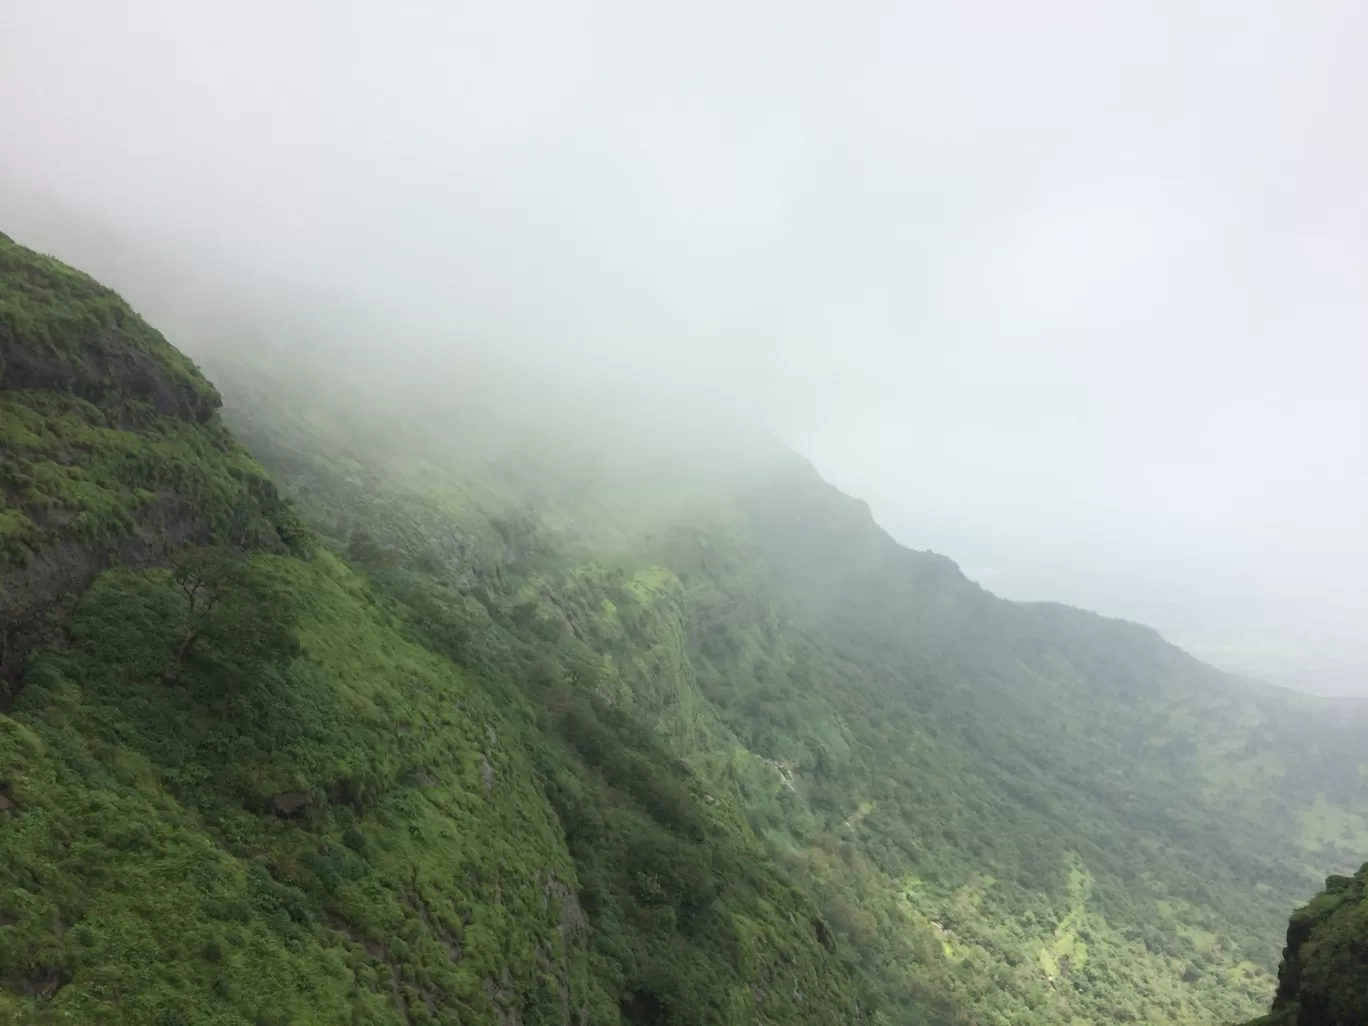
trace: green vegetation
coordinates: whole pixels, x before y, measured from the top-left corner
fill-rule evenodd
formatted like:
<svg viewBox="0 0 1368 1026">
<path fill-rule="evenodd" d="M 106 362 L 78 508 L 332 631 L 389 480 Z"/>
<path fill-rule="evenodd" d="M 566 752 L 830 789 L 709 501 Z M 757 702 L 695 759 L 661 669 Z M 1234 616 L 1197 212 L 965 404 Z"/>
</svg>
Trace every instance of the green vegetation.
<svg viewBox="0 0 1368 1026">
<path fill-rule="evenodd" d="M 851 973 L 822 942 L 816 906 L 769 861 L 739 815 L 706 802 L 678 759 L 629 716 L 550 673 L 555 657 L 519 613 L 505 617 L 501 601 L 392 566 L 356 532 L 352 557 L 376 556 L 378 587 L 320 550 L 223 426 L 144 411 L 119 389 L 89 400 L 37 389 L 13 389 L 3 399 L 36 428 L 6 436 L 6 454 L 31 466 L 56 453 L 98 489 L 54 492 L 56 508 L 116 510 L 88 533 L 71 518 L 53 522 L 14 563 L 26 574 L 62 545 L 78 545 L 94 583 L 48 610 L 48 632 L 32 645 L 0 728 L 0 1020 L 27 1023 L 751 1022 L 757 1005 L 778 1021 L 830 1023 L 863 1021 Z M 159 487 L 192 513 L 190 528 L 145 517 L 149 474 L 165 471 Z M 500 519 L 497 530 L 517 543 L 520 525 Z M 134 541 L 137 566 L 116 565 Z M 21 509 L 47 508 L 27 493 Z M 483 584 L 507 592 L 497 572 Z"/>
<path fill-rule="evenodd" d="M 17 651 L 36 618 L 65 592 L 78 593 L 97 571 L 113 564 L 163 561 L 168 545 L 214 539 L 248 548 L 281 548 L 298 542 L 299 522 L 265 473 L 216 417 L 219 395 L 184 356 L 171 347 L 118 297 L 89 278 L 0 236 L 0 572 L 5 576 L 0 601 L 6 636 L 0 655 Z"/>
<path fill-rule="evenodd" d="M 132 311 L 117 295 L 77 270 L 18 245 L 0 233 L 0 350 L 3 354 L 0 381 L 5 389 L 46 389 L 76 395 L 100 404 L 124 406 L 131 402 L 163 412 L 206 421 L 219 404 L 219 396 L 189 360 Z"/>
<path fill-rule="evenodd" d="M 1359 861 L 1368 812 L 1364 714 L 1226 678 L 1137 627 L 1062 608 L 1004 603 L 967 581 L 947 559 L 901 549 L 852 501 L 778 446 L 655 430 L 649 414 L 575 393 L 529 419 L 476 375 L 415 376 L 358 362 L 267 359 L 239 349 L 214 374 L 228 397 L 223 416 L 292 500 L 284 501 L 219 420 L 146 408 L 126 389 L 79 396 L 31 386 L 0 391 L 27 433 L 6 427 L 5 458 L 80 469 L 44 491 L 6 492 L 6 514 L 36 525 L 13 557 L 29 593 L 63 544 L 101 554 L 71 598 L 45 598 L 45 630 L 26 632 L 23 674 L 0 724 L 0 1020 L 24 1023 L 296 1023 L 959 1024 L 1209 1023 L 1246 1019 L 1268 1005 L 1281 923 L 1323 876 Z M 146 493 L 191 512 L 158 520 Z M 91 511 L 93 531 L 44 509 Z"/>
<path fill-rule="evenodd" d="M 1248 1026 L 1347 1026 L 1368 1020 L 1368 929 L 1368 864 L 1352 877 L 1329 876 L 1322 893 L 1291 916 L 1272 1012 Z"/>
<path fill-rule="evenodd" d="M 622 994 L 663 1022 L 746 1022 L 751 980 L 770 980 L 780 1009 L 803 987 L 812 1012 L 792 1021 L 857 1021 L 848 980 L 815 939 L 816 911 L 746 842 L 745 831 L 697 799 L 650 736 L 588 695 L 560 692 L 543 678 L 540 714 L 519 694 L 498 694 L 507 677 L 486 683 L 408 638 L 403 613 L 331 558 L 256 556 L 228 584 L 292 609 L 299 654 L 247 644 L 237 631 L 209 631 L 180 664 L 190 612 L 172 571 L 109 571 L 80 599 L 70 626 L 72 647 L 36 658 L 6 728 L 3 771 L 12 783 L 0 873 L 10 1017 L 37 1022 L 488 1022 L 516 1013 L 526 1022 L 599 1021 L 616 1017 Z M 428 634 L 450 646 L 458 635 L 471 663 L 516 668 L 537 656 L 468 602 L 441 608 L 415 594 Z"/>
<path fill-rule="evenodd" d="M 226 414 L 286 484 L 320 532 L 341 550 L 365 508 L 371 574 L 381 562 L 459 579 L 462 568 L 439 569 L 451 549 L 435 524 L 460 523 L 464 551 L 524 571 L 513 595 L 548 647 L 566 631 L 589 648 L 597 692 L 648 725 L 692 766 L 715 800 L 738 807 L 775 860 L 817 900 L 834 942 L 866 973 L 861 987 L 896 1022 L 912 994 L 984 1022 L 1227 1021 L 1247 1016 L 1267 1001 L 1281 922 L 1324 869 L 1350 865 L 1368 797 L 1361 772 L 1362 709 L 1340 709 L 1221 675 L 1140 628 L 1061 608 L 1003 603 L 970 584 L 944 558 L 902 550 L 876 528 L 863 505 L 835 493 L 799 462 L 777 454 L 756 474 L 692 470 L 685 489 L 676 465 L 623 472 L 582 458 L 551 432 L 503 454 L 497 473 L 480 462 L 485 440 L 424 405 L 422 385 L 410 385 L 417 412 L 407 424 L 342 415 L 366 407 L 352 394 L 333 400 L 238 361 L 219 377 L 236 382 Z M 479 520 L 481 503 L 521 525 L 514 536 Z"/>
<path fill-rule="evenodd" d="M 151 413 L 144 419 L 129 421 L 126 409 L 109 409 L 70 395 L 25 391 L 0 393 L 0 434 L 7 457 L 0 466 L 0 488 L 5 498 L 6 529 L 0 559 L 7 568 L 21 566 L 31 555 L 60 540 L 107 544 L 132 533 L 141 520 L 149 518 L 200 520 L 212 531 L 246 542 L 254 535 L 261 543 L 275 530 L 267 512 L 276 512 L 270 480 L 219 424 L 216 430 Z"/>
</svg>

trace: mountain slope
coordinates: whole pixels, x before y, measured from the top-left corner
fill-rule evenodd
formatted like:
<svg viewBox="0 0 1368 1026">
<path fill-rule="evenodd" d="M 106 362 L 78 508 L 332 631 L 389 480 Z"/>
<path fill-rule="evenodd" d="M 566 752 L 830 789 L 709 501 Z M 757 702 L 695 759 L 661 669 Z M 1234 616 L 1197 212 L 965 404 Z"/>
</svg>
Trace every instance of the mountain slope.
<svg viewBox="0 0 1368 1026">
<path fill-rule="evenodd" d="M 255 483 L 225 505 L 262 513 L 204 523 L 182 537 L 140 513 L 136 460 L 112 459 L 168 416 L 142 407 L 139 421 L 101 411 L 107 434 L 47 451 L 109 467 L 104 489 L 135 510 L 100 542 L 76 593 L 31 614 L 5 729 L 0 876 L 0 1010 L 19 1021 L 579 1022 L 1208 1023 L 1247 1018 L 1266 1006 L 1283 920 L 1325 875 L 1357 864 L 1368 845 L 1364 712 L 1234 680 L 1191 659 L 1146 629 L 1059 607 L 1005 603 L 967 581 L 949 559 L 904 549 L 793 453 L 687 408 L 664 414 L 650 399 L 503 371 L 453 352 L 406 365 L 395 349 L 314 330 L 228 305 L 167 312 L 225 393 L 224 418 L 294 504 Z M 202 445 L 194 475 L 270 484 L 213 415 L 185 435 Z M 227 614 L 201 623 L 183 585 L 207 567 Z M 0 396 L 39 411 L 58 392 L 26 390 Z M 4 445 L 41 462 L 37 443 L 14 435 Z M 54 520 L 41 545 L 76 544 Z M 150 540 L 125 559 L 124 537 Z"/>
<path fill-rule="evenodd" d="M 749 1023 L 759 1002 L 775 1023 L 865 1022 L 850 973 L 823 943 L 818 909 L 767 859 L 734 811 L 711 804 L 651 735 L 591 695 L 562 690 L 529 672 L 541 656 L 532 636 L 470 595 L 436 591 L 432 579 L 393 582 L 405 605 L 321 550 L 215 415 L 215 391 L 118 298 L 72 270 L 0 239 L 4 506 L 16 543 L 6 550 L 4 616 L 13 673 L 0 723 L 0 1020 L 19 1023 Z"/>
<path fill-rule="evenodd" d="M 564 558 L 540 571 L 527 600 L 598 653 L 613 649 L 623 608 L 640 609 L 650 628 L 634 640 L 654 653 L 645 667 L 609 665 L 598 686 L 649 723 L 708 778 L 713 794 L 732 792 L 772 852 L 818 898 L 838 940 L 872 973 L 867 985 L 891 1009 L 913 985 L 934 987 L 983 1021 L 1227 1021 L 1250 1014 L 1267 999 L 1281 920 L 1325 868 L 1350 865 L 1366 845 L 1362 712 L 1231 679 L 1175 650 L 1151 631 L 1060 607 L 1007 604 L 967 581 L 947 559 L 902 549 L 876 527 L 863 504 L 838 494 L 790 454 L 749 451 L 736 467 L 717 449 L 698 467 L 682 467 L 664 447 L 657 463 L 584 452 L 569 437 L 636 437 L 635 409 L 618 432 L 578 424 L 575 408 L 558 409 L 560 427 L 482 462 L 487 434 L 446 416 L 416 379 L 401 389 L 413 413 L 374 417 L 363 386 L 332 369 L 326 393 L 279 365 L 267 370 L 219 358 L 232 397 L 227 413 L 323 530 L 343 542 L 360 523 L 393 562 L 438 568 L 439 531 L 415 523 L 459 522 L 473 500 L 516 510 L 525 536 Z M 625 596 L 613 573 L 644 584 Z M 596 411 L 624 402 L 579 398 Z"/>
<path fill-rule="evenodd" d="M 266 475 L 213 416 L 221 400 L 192 364 L 116 297 L 87 276 L 0 238 L 0 494 L 5 502 L 0 520 L 0 622 L 5 626 L 0 661 L 6 688 L 13 691 L 24 653 L 60 619 L 64 596 L 80 593 L 98 571 L 113 565 L 145 566 L 164 560 L 169 546 L 218 539 L 251 548 L 283 549 L 297 524 Z"/>
</svg>

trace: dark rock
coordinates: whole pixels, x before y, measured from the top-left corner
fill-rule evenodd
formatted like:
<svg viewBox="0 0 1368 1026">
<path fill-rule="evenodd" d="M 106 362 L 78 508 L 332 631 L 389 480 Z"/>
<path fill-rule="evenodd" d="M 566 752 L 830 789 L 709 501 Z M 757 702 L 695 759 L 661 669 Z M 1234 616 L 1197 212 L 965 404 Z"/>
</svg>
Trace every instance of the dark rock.
<svg viewBox="0 0 1368 1026">
<path fill-rule="evenodd" d="M 352 779 L 341 779 L 334 782 L 328 789 L 328 799 L 331 804 L 348 806 L 358 813 L 364 811 L 365 801 L 365 794 L 363 786 Z"/>
<path fill-rule="evenodd" d="M 70 976 L 64 968 L 48 966 L 37 969 L 22 983 L 22 992 L 31 997 L 51 998 L 64 986 L 70 981 Z"/>
<path fill-rule="evenodd" d="M 551 896 L 555 895 L 560 907 L 560 928 L 565 935 L 570 936 L 584 932 L 588 926 L 587 919 L 574 891 L 566 884 L 558 880 L 552 873 L 543 888 L 543 903 L 547 904 Z"/>
<path fill-rule="evenodd" d="M 174 351 L 159 335 L 151 347 L 134 340 L 121 323 L 86 330 L 82 338 L 65 350 L 55 350 L 15 336 L 10 327 L 0 321 L 0 389 L 44 390 L 70 394 L 98 405 L 116 399 L 131 398 L 150 405 L 157 413 L 197 423 L 207 422 L 221 404 L 220 396 L 208 383 L 177 368 L 165 358 Z M 166 354 L 158 354 L 150 348 L 165 348 Z M 125 319 L 137 318 L 129 312 Z"/>
<path fill-rule="evenodd" d="M 286 817 L 292 817 L 310 804 L 312 799 L 308 793 L 300 791 L 292 791 L 283 793 L 274 797 L 271 802 L 272 809 L 278 815 Z"/>
<path fill-rule="evenodd" d="M 440 931 L 441 941 L 449 956 L 454 963 L 460 961 L 463 955 L 463 949 L 460 939 L 450 928 L 443 925 Z"/>
<path fill-rule="evenodd" d="M 820 919 L 814 920 L 814 926 L 816 938 L 820 944 L 829 949 L 833 947 L 833 941 L 828 926 Z"/>
<path fill-rule="evenodd" d="M 123 538 L 98 544 L 70 539 L 60 540 L 33 554 L 22 566 L 5 568 L 3 588 L 0 593 L 0 709 L 6 708 L 5 694 L 17 695 L 27 652 L 39 647 L 53 647 L 61 643 L 59 636 L 67 611 L 61 600 L 64 595 L 80 595 L 99 572 L 120 565 L 138 569 L 167 564 L 170 552 L 184 544 L 208 540 L 212 530 L 210 522 L 180 497 L 166 492 L 142 511 L 133 531 Z"/>
</svg>

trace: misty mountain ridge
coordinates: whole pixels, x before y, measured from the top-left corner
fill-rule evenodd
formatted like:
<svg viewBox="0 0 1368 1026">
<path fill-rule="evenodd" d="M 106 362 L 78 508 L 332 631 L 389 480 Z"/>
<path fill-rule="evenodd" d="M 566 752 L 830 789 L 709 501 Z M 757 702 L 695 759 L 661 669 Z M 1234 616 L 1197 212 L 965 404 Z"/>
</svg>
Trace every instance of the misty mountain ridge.
<svg viewBox="0 0 1368 1026">
<path fill-rule="evenodd" d="M 81 253 L 90 271 L 121 291 L 193 356 L 212 361 L 216 352 L 249 350 L 270 361 L 274 373 L 309 377 L 309 361 L 326 360 L 333 382 L 348 380 L 364 391 L 368 405 L 412 405 L 414 382 L 430 391 L 425 401 L 451 409 L 443 390 L 471 381 L 483 384 L 459 394 L 472 417 L 499 420 L 498 436 L 528 431 L 540 407 L 540 434 L 553 434 L 557 417 L 583 421 L 603 407 L 606 417 L 597 434 L 611 435 L 614 408 L 620 423 L 662 423 L 678 434 L 712 432 L 715 448 L 725 448 L 728 439 L 759 439 L 750 413 L 743 404 L 700 399 L 696 376 L 678 380 L 624 363 L 586 358 L 585 346 L 549 346 L 515 338 L 436 330 L 394 298 L 321 285 L 303 269 L 291 281 L 272 277 L 249 263 L 205 249 L 186 225 L 153 234 L 69 208 L 0 171 L 0 209 L 11 229 L 44 250 Z M 1046 598 L 1153 625 L 1203 659 L 1237 675 L 1263 679 L 1312 694 L 1340 696 L 1365 695 L 1364 660 L 1339 624 L 1295 627 L 1269 609 L 1250 608 L 1238 586 L 1210 589 L 1209 603 L 1234 608 L 1233 614 L 1174 601 L 1187 584 L 1138 565 L 1129 579 L 1109 563 L 1090 576 L 1084 569 L 1096 561 L 1098 541 L 1062 554 L 1057 546 L 1029 560 L 1019 554 L 1006 572 L 994 560 L 1003 556 L 970 537 L 985 523 L 947 531 L 941 513 L 924 524 L 916 508 L 877 506 L 882 522 L 904 543 L 918 547 L 928 532 L 978 551 L 968 557 L 972 577 L 1013 600 Z M 1072 587 L 1048 567 L 1062 561 L 1079 562 Z M 618 432 L 618 446 L 633 444 L 637 429 Z M 378 359 L 374 339 L 392 339 Z M 716 379 L 730 373 L 724 364 L 710 373 Z M 593 396 L 577 403 L 569 398 L 578 392 Z M 641 408 L 630 414 L 620 408 L 633 402 Z M 499 409 L 510 400 L 517 417 Z"/>
<path fill-rule="evenodd" d="M 3 240 L 0 283 L 5 585 L 6 665 L 10 672 L 0 733 L 0 1011 L 16 1022 L 660 1024 L 1234 1022 L 1268 1006 L 1287 912 L 1368 850 L 1368 710 L 1234 679 L 1194 659 L 1149 629 L 1050 603 L 1008 603 L 968 580 L 947 557 L 905 549 L 791 450 L 686 406 L 667 412 L 650 397 L 581 388 L 457 353 L 428 364 L 396 361 L 393 336 L 330 346 L 330 312 L 310 331 L 224 295 L 190 301 L 172 277 L 146 285 L 167 306 L 169 335 L 209 369 L 214 387 L 123 303 L 82 275 Z"/>
</svg>

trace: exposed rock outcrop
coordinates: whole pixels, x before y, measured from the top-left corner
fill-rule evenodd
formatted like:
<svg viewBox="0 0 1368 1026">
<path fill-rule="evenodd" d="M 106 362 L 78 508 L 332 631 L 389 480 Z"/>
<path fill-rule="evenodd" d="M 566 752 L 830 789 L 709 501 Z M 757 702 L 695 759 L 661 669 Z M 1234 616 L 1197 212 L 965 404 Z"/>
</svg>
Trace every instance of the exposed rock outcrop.
<svg viewBox="0 0 1368 1026">
<path fill-rule="evenodd" d="M 1368 1021 L 1368 864 L 1352 877 L 1334 876 L 1327 878 L 1323 892 L 1291 916 L 1279 972 L 1277 992 L 1269 1015 L 1247 1026 L 1357 1026 Z"/>
<path fill-rule="evenodd" d="M 117 330 L 118 324 L 91 329 L 77 342 L 75 351 L 39 350 L 16 332 L 14 324 L 0 321 L 0 387 L 9 390 L 40 390 L 65 392 L 100 406 L 112 400 L 132 399 L 150 405 L 157 413 L 202 423 L 209 419 L 221 403 L 217 392 L 208 386 L 198 389 L 187 374 L 176 374 L 149 352 L 140 350 Z"/>
<path fill-rule="evenodd" d="M 114 293 L 80 272 L 0 237 L 0 281 L 4 287 L 4 302 L 0 304 L 0 388 L 7 390 L 35 390 L 68 393 L 102 407 L 132 400 L 148 405 L 158 413 L 203 424 L 221 404 L 219 394 L 188 361 Z"/>
</svg>

